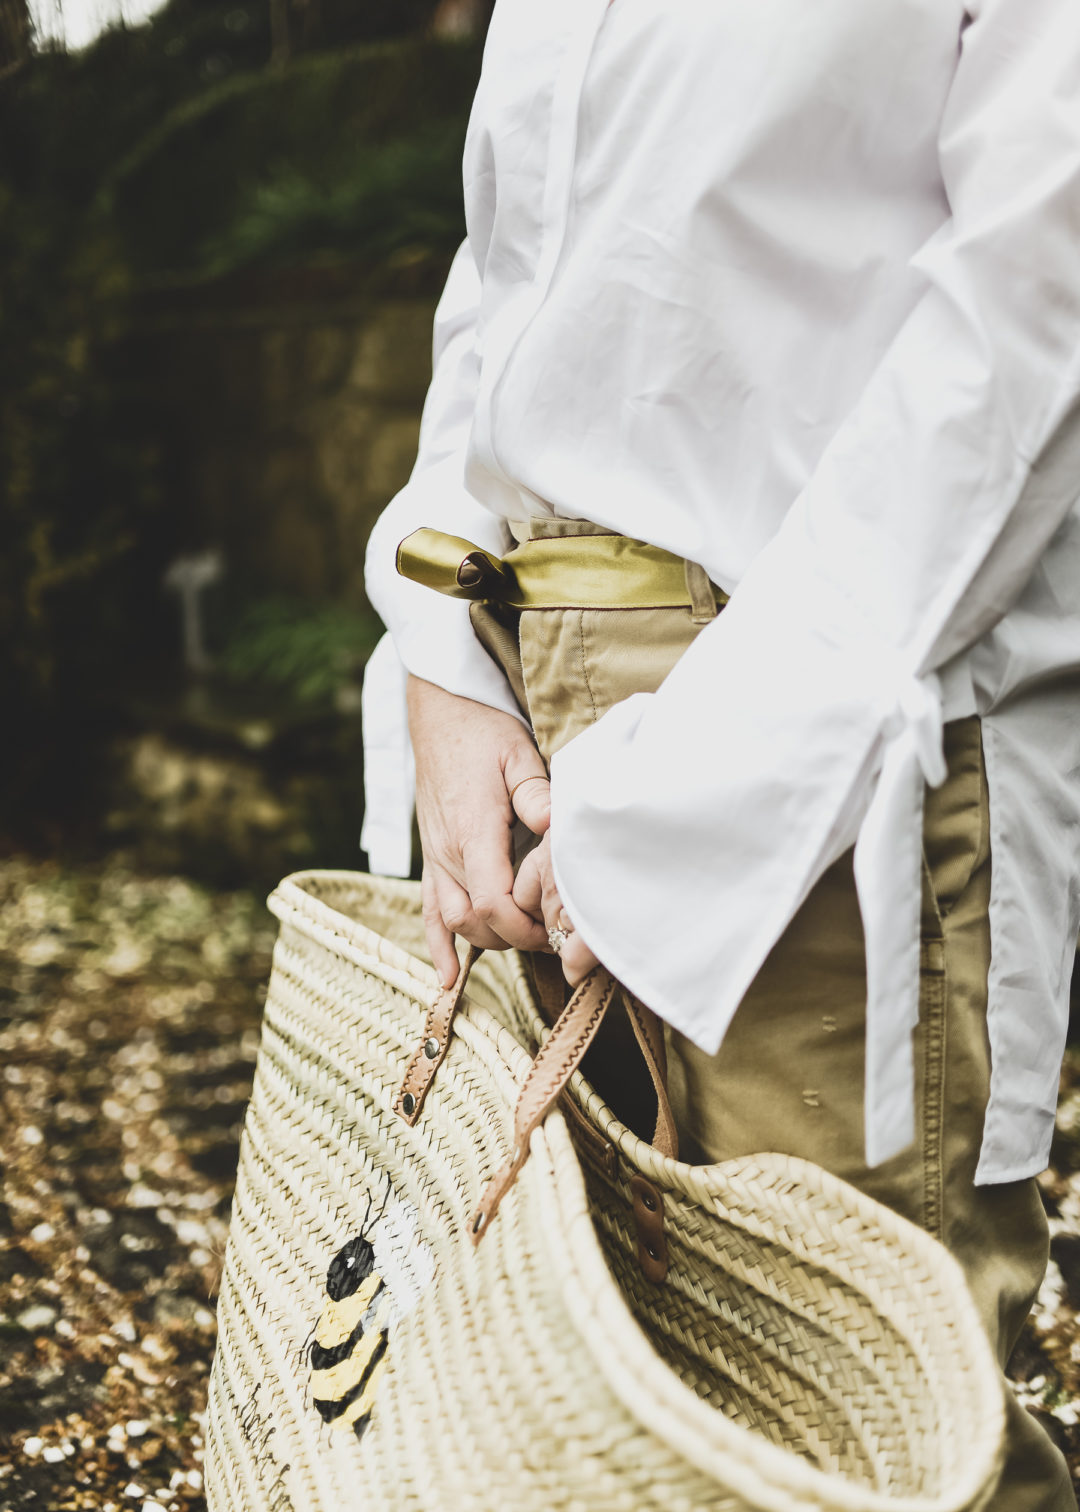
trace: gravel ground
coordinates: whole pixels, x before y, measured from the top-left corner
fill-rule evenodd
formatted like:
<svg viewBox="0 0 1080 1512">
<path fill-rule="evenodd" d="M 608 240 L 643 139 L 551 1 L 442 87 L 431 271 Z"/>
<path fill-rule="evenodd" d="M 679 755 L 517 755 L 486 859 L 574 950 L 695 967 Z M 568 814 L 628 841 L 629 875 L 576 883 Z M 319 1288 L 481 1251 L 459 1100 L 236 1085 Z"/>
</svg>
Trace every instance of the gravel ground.
<svg viewBox="0 0 1080 1512">
<path fill-rule="evenodd" d="M 203 1411 L 237 1143 L 257 1048 L 258 1022 L 273 940 L 273 922 L 258 899 L 243 893 L 213 893 L 181 878 L 139 875 L 117 854 L 96 867 L 67 868 L 17 857 L 0 861 L 0 1081 L 5 1179 L 0 1225 L 0 1503 L 2 1512 L 96 1509 L 100 1512 L 202 1512 Z M 1065 1064 L 1053 1166 L 1041 1182 L 1053 1231 L 1051 1266 L 1037 1308 L 1011 1363 L 1016 1391 L 1054 1434 L 1080 1476 L 1080 1049 L 1072 1049 Z"/>
<path fill-rule="evenodd" d="M 12 1447 L 0 1464 L 0 1507 L 7 1509 L 202 1509 L 201 1428 L 215 1327 L 214 1302 L 223 1254 L 240 1125 L 249 1093 L 274 921 L 249 894 L 211 894 L 179 878 L 136 876 L 116 857 L 94 870 L 72 870 L 15 859 L 0 864 L 0 1057 L 6 1179 L 0 1226 L 0 1415 Z"/>
</svg>

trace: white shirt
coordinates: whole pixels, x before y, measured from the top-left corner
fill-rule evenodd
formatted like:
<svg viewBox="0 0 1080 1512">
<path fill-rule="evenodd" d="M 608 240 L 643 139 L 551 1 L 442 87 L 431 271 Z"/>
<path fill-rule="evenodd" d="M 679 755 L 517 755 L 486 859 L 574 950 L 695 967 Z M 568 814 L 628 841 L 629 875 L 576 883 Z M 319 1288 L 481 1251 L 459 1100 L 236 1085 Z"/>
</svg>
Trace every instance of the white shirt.
<svg viewBox="0 0 1080 1512">
<path fill-rule="evenodd" d="M 978 1179 L 991 1183 L 1035 1174 L 1048 1158 L 1080 905 L 1080 7 L 1075 0 L 664 0 L 498 0 L 463 159 L 468 239 L 454 264 L 436 319 L 436 363 L 414 476 L 375 526 L 368 553 L 368 592 L 392 633 L 368 673 L 369 813 L 364 840 L 375 868 L 407 870 L 400 666 L 458 693 L 516 713 L 506 681 L 472 635 L 465 606 L 395 576 L 394 548 L 415 527 L 431 525 L 500 551 L 511 543 L 505 519 L 548 514 L 587 519 L 698 561 L 732 597 L 655 694 L 630 697 L 565 747 L 552 762 L 552 854 L 561 897 L 588 945 L 644 1002 L 712 1052 L 765 957 L 824 869 L 853 842 L 868 961 L 867 1157 L 877 1164 L 913 1138 L 912 1029 L 917 1017 L 920 835 L 924 782 L 943 779 L 942 719 L 981 714 L 991 802 L 992 875 L 989 1016 L 993 1077 Z"/>
</svg>

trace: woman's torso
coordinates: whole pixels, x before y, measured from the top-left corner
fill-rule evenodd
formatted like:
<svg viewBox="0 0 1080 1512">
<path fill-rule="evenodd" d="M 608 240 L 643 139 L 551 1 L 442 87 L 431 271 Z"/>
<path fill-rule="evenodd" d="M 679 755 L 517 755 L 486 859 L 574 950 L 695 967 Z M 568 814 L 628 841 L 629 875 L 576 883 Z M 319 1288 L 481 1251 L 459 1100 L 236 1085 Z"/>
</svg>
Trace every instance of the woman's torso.
<svg viewBox="0 0 1080 1512">
<path fill-rule="evenodd" d="M 547 511 L 585 518 L 693 557 L 729 590 L 775 530 L 926 285 L 911 259 L 949 217 L 937 156 L 937 135 L 956 63 L 964 10 L 959 0 L 766 0 L 751 6 L 740 0 L 615 0 L 500 0 L 493 19 L 464 160 L 469 241 L 482 275 L 480 390 L 468 465 L 469 490 L 497 512 L 513 517 Z"/>
</svg>

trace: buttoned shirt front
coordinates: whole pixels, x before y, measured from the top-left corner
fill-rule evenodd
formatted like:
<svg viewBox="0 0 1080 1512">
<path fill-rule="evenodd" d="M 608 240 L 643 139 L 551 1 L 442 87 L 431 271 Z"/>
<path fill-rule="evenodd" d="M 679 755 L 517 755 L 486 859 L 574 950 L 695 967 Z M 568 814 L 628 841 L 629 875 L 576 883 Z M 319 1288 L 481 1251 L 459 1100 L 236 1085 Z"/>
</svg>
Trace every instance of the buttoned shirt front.
<svg viewBox="0 0 1080 1512">
<path fill-rule="evenodd" d="M 639 997 L 705 1049 L 714 1050 L 767 953 L 825 868 L 852 844 L 868 954 L 867 1156 L 876 1163 L 909 1143 L 913 1130 L 912 1030 L 917 1014 L 923 782 L 942 780 L 941 722 L 977 711 L 983 719 L 993 855 L 989 1021 L 993 1074 L 978 1180 L 1011 1180 L 1041 1169 L 1049 1148 L 1080 906 L 1080 15 L 1074 0 L 778 0 L 753 6 L 731 0 L 497 0 L 467 139 L 464 178 L 468 240 L 456 259 L 436 318 L 435 367 L 414 475 L 377 523 L 368 551 L 368 592 L 391 632 L 370 665 L 365 696 L 369 805 L 364 838 L 374 869 L 406 870 L 410 790 L 402 701 L 403 667 L 454 692 L 517 713 L 506 681 L 473 636 L 466 609 L 394 574 L 396 544 L 415 527 L 434 526 L 500 552 L 511 544 L 506 521 L 548 514 L 588 520 L 698 561 L 732 598 L 655 694 L 630 697 L 563 749 L 552 762 L 552 854 L 561 897 L 588 945 Z"/>
</svg>

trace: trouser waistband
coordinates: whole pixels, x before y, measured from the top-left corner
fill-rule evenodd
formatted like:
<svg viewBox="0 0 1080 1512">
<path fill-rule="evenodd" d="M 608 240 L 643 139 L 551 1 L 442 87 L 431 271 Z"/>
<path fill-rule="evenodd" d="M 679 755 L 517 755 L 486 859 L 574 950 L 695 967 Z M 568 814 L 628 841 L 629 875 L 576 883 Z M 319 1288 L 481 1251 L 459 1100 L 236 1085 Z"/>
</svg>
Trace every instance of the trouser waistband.
<svg viewBox="0 0 1080 1512">
<path fill-rule="evenodd" d="M 412 533 L 398 547 L 396 565 L 400 575 L 450 596 L 477 602 L 497 602 L 516 609 L 689 607 L 697 615 L 711 618 L 728 599 L 697 564 L 651 544 L 610 532 L 541 535 L 521 542 L 501 557 L 463 539 L 427 527 Z"/>
</svg>

